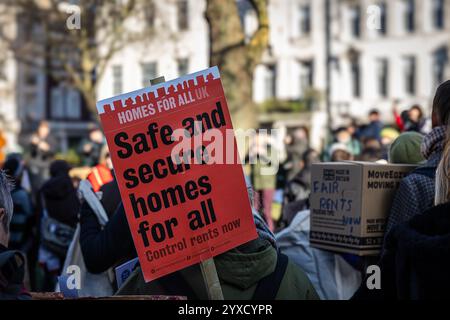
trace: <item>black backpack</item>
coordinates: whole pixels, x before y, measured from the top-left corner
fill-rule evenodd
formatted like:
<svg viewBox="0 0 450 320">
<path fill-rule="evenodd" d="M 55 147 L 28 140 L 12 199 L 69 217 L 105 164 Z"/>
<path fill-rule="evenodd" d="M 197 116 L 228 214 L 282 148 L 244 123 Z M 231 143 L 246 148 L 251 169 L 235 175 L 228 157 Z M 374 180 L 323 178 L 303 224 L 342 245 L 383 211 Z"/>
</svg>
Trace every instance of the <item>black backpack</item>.
<svg viewBox="0 0 450 320">
<path fill-rule="evenodd" d="M 21 300 L 25 299 L 27 300 L 32 298 L 29 295 L 25 294 L 23 288 L 23 283 L 25 272 L 25 259 L 22 253 L 16 251 L 9 250 L 0 253 L 0 300 L 14 300 L 19 299 Z"/>
<path fill-rule="evenodd" d="M 285 254 L 278 253 L 277 263 L 274 272 L 261 279 L 258 284 L 253 295 L 252 300 L 263 300 L 270 301 L 275 300 L 286 271 L 289 259 Z M 159 279 L 161 284 L 168 295 L 179 295 L 181 291 L 186 295 L 189 300 L 199 300 L 198 296 L 193 290 L 186 280 L 179 272 L 176 272 Z"/>
</svg>

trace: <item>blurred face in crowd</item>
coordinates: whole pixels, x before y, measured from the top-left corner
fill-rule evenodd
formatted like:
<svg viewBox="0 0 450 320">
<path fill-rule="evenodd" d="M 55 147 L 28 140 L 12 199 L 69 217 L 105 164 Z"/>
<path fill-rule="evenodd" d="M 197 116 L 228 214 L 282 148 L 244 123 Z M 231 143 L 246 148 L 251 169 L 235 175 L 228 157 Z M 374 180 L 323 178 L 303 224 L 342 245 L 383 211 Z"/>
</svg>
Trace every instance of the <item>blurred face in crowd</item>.
<svg viewBox="0 0 450 320">
<path fill-rule="evenodd" d="M 392 142 L 396 139 L 394 139 L 390 137 L 382 137 L 381 142 L 381 144 L 387 146 L 391 144 L 392 144 Z"/>
<path fill-rule="evenodd" d="M 422 117 L 422 113 L 420 109 L 418 107 L 414 107 L 410 109 L 409 114 L 409 119 L 413 122 L 419 122 L 419 121 Z"/>
<path fill-rule="evenodd" d="M 102 143 L 103 139 L 103 133 L 99 130 L 95 130 L 90 133 L 90 140 L 97 143 Z"/>
<path fill-rule="evenodd" d="M 341 143 L 348 143 L 351 139 L 351 135 L 349 131 L 347 130 L 342 130 L 338 132 L 336 136 L 336 140 Z"/>
<path fill-rule="evenodd" d="M 306 129 L 304 128 L 299 128 L 294 131 L 294 137 L 296 141 L 306 140 L 308 139 L 308 135 Z"/>
<path fill-rule="evenodd" d="M 108 154 L 106 158 L 106 166 L 111 170 L 113 170 L 113 165 L 112 160 L 110 156 L 110 154 Z"/>
<path fill-rule="evenodd" d="M 356 132 L 356 125 L 352 125 L 354 124 L 350 125 L 347 129 L 347 130 L 350 134 L 351 135 L 353 136 Z"/>
<path fill-rule="evenodd" d="M 373 112 L 369 114 L 369 121 L 371 122 L 375 122 L 380 120 L 380 116 L 379 113 L 375 112 Z"/>
<path fill-rule="evenodd" d="M 287 134 L 284 139 L 284 143 L 287 145 L 291 145 L 293 143 L 293 139 L 291 135 L 289 134 Z"/>
<path fill-rule="evenodd" d="M 48 124 L 49 123 L 41 123 L 38 129 L 38 136 L 43 139 L 47 138 L 49 136 L 50 132 L 50 128 Z"/>
</svg>

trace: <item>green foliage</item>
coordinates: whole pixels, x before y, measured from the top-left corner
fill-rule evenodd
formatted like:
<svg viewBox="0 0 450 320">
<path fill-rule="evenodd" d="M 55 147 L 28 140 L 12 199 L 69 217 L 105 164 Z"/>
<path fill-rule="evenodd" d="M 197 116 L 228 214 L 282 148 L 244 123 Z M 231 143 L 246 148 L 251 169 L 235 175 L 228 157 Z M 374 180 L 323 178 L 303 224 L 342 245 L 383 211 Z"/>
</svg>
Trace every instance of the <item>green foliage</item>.
<svg viewBox="0 0 450 320">
<path fill-rule="evenodd" d="M 79 166 L 81 163 L 81 158 L 80 156 L 75 149 L 71 148 L 73 149 L 69 149 L 67 153 L 58 153 L 55 155 L 55 159 L 59 160 L 63 160 L 69 163 L 70 165 L 75 166 Z"/>
<path fill-rule="evenodd" d="M 308 111 L 308 105 L 305 101 L 293 100 L 282 100 L 272 99 L 264 102 L 259 105 L 260 111 L 263 112 L 303 112 Z"/>
<path fill-rule="evenodd" d="M 293 112 L 295 113 L 312 111 L 316 106 L 321 99 L 321 95 L 319 91 L 313 89 L 309 89 L 305 94 L 303 99 L 292 100 L 288 100 L 274 99 L 267 100 L 259 105 L 259 110 L 262 112 Z"/>
</svg>

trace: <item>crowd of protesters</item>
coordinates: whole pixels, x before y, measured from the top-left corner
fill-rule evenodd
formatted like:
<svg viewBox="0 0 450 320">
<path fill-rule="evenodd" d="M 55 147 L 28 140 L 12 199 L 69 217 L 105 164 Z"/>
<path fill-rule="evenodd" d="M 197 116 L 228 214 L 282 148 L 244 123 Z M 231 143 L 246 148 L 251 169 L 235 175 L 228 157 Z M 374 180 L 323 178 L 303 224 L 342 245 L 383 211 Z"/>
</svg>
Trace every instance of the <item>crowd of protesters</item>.
<svg viewBox="0 0 450 320">
<path fill-rule="evenodd" d="M 261 163 L 251 164 L 247 173 L 247 188 L 259 237 L 214 259 L 225 299 L 351 299 L 420 298 L 448 296 L 450 252 L 449 182 L 450 144 L 450 80 L 437 89 L 430 116 L 417 104 L 399 114 L 397 102 L 393 104 L 392 124 L 384 124 L 379 110 L 369 111 L 366 124 L 351 120 L 348 125 L 335 129 L 329 143 L 322 151 L 310 148 L 308 129 L 302 126 L 287 134 L 284 140 L 286 156 L 276 175 L 261 175 Z M 136 268 L 124 284 L 119 287 L 111 278 L 113 268 L 137 257 L 105 140 L 100 129 L 91 130 L 88 137 L 81 142 L 78 150 L 82 158 L 82 165 L 90 168 L 87 177 L 95 197 L 83 188 L 83 182 L 71 175 L 71 166 L 65 161 L 56 159 L 55 143 L 48 123 L 43 122 L 31 137 L 27 155 L 11 154 L 4 156 L 0 181 L 0 298 L 30 298 L 29 292 L 51 292 L 56 290 L 58 279 L 66 264 L 80 263 L 89 276 L 86 286 L 101 295 L 170 295 L 185 296 L 191 299 L 208 299 L 200 265 L 195 265 L 148 283 L 144 281 L 140 267 Z M 383 248 L 379 257 L 373 257 L 381 267 L 384 290 L 368 291 L 364 285 L 366 260 L 360 257 L 312 248 L 309 243 L 309 196 L 311 188 L 311 166 L 320 161 L 335 162 L 353 160 L 387 163 L 415 164 L 419 167 L 402 180 L 390 211 Z M 263 158 L 277 151 L 272 142 L 259 139 L 255 151 Z M 97 217 L 104 213 L 103 221 Z"/>
<path fill-rule="evenodd" d="M 367 123 L 358 124 L 356 120 L 350 119 L 349 125 L 336 128 L 333 132 L 329 144 L 322 150 L 315 150 L 310 147 L 307 127 L 296 128 L 285 137 L 284 144 L 287 154 L 285 161 L 280 165 L 277 175 L 261 175 L 260 164 L 251 165 L 250 176 L 257 197 L 254 204 L 256 209 L 262 213 L 272 230 L 276 231 L 281 230 L 290 224 L 296 213 L 309 206 L 308 201 L 310 193 L 310 178 L 311 165 L 317 162 L 360 161 L 386 163 L 411 164 L 419 164 L 425 161 L 425 155 L 421 151 L 422 142 L 427 135 L 432 133 L 432 118 L 425 116 L 420 106 L 415 105 L 399 114 L 396 100 L 392 109 L 393 123 L 382 123 L 380 112 L 376 109 L 370 110 L 367 119 Z M 281 205 L 281 210 L 276 209 L 277 200 Z M 259 148 L 264 150 L 269 148 Z"/>
</svg>

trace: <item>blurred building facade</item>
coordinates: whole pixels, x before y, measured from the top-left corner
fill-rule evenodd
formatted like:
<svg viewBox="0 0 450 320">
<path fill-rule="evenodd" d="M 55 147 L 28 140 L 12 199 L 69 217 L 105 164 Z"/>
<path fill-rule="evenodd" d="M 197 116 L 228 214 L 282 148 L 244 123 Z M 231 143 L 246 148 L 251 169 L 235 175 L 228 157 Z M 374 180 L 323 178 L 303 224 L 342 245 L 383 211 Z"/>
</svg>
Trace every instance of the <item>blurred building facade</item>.
<svg viewBox="0 0 450 320">
<path fill-rule="evenodd" d="M 12 52 L 8 50 L 4 43 L 0 43 L 0 133 L 3 135 L 7 142 L 5 150 L 7 152 L 14 152 L 18 150 L 18 143 L 17 138 L 20 131 L 20 122 L 17 116 L 17 93 L 16 89 L 17 77 L 17 71 L 18 65 L 13 56 Z M 2 28 L 2 32 L 9 34 L 15 32 L 15 25 L 12 19 L 8 21 L 4 21 Z"/>
<path fill-rule="evenodd" d="M 52 135 L 59 144 L 55 149 L 65 152 L 72 146 L 76 146 L 82 137 L 85 137 L 89 129 L 94 125 L 84 103 L 80 93 L 66 83 L 53 80 L 49 73 L 45 71 L 45 62 L 43 56 L 34 57 L 33 61 L 26 62 L 16 59 L 12 51 L 5 50 L 0 58 L 0 73 L 6 75 L 0 81 L 1 90 L 0 95 L 0 122 L 5 128 L 7 139 L 7 151 L 13 152 L 26 152 L 31 134 L 35 132 L 41 121 L 47 121 L 50 126 Z M 29 23 L 25 23 L 20 14 L 12 14 L 6 17 L 8 21 L 1 21 L 3 29 L 7 34 L 7 38 L 15 39 L 13 45 L 18 46 L 25 43 L 32 43 L 42 41 L 42 35 L 38 26 L 32 26 L 32 32 L 28 32 L 30 27 Z M 5 43 L 0 40 L 0 47 L 7 48 Z"/>
<path fill-rule="evenodd" d="M 312 136 L 319 137 L 325 130 L 325 94 L 327 87 L 326 29 L 329 22 L 331 32 L 329 40 L 331 51 L 329 67 L 331 91 L 330 98 L 333 123 L 336 127 L 350 118 L 365 118 L 369 109 L 378 108 L 386 119 L 390 120 L 392 101 L 398 99 L 402 108 L 418 103 L 429 109 L 436 85 L 449 77 L 450 15 L 450 0 L 330 0 L 330 18 L 326 19 L 325 12 L 326 0 L 269 0 L 270 28 L 270 47 L 264 55 L 263 62 L 256 68 L 253 85 L 255 102 L 260 103 L 270 100 L 315 101 L 316 118 L 311 121 L 315 125 Z M 97 98 L 101 99 L 148 86 L 151 79 L 160 76 L 170 79 L 206 68 L 209 64 L 209 45 L 208 26 L 204 16 L 206 0 L 154 0 L 150 2 L 144 18 L 155 27 L 153 34 L 148 40 L 133 44 L 116 53 L 109 63 L 103 77 L 98 80 Z M 34 129 L 40 120 L 49 120 L 55 134 L 61 142 L 61 149 L 66 150 L 84 135 L 92 124 L 80 94 L 63 83 L 53 83 L 46 73 L 16 62 L 11 53 L 7 53 L 0 66 L 0 122 L 6 126 L 12 142 L 20 131 L 22 140 Z M 256 28 L 255 13 L 245 0 L 237 0 L 247 35 Z M 21 21 L 9 21 L 10 27 L 20 36 Z"/>
<path fill-rule="evenodd" d="M 330 18 L 326 19 L 325 0 L 270 0 L 271 39 L 270 48 L 263 62 L 255 71 L 254 97 L 257 102 L 275 98 L 288 100 L 305 99 L 315 91 L 321 93 L 323 106 L 323 98 L 327 85 L 326 27 L 329 22 L 331 33 L 329 41 L 331 49 L 330 61 L 331 89 L 330 99 L 331 103 L 332 118 L 337 126 L 347 117 L 365 118 L 369 109 L 378 108 L 386 120 L 392 120 L 391 106 L 394 100 L 399 100 L 400 108 L 406 108 L 414 104 L 420 104 L 428 111 L 437 85 L 450 77 L 449 68 L 450 32 L 450 0 L 346 0 L 330 1 Z"/>
<path fill-rule="evenodd" d="M 104 75 L 99 84 L 97 94 L 99 100 L 123 93 L 139 89 L 150 85 L 150 80 L 163 75 L 167 81 L 183 75 L 205 69 L 209 66 L 209 49 L 208 26 L 204 16 L 206 1 L 178 0 L 174 1 L 154 0 L 148 2 L 148 11 L 145 15 L 148 24 L 152 26 L 154 30 L 148 40 L 133 44 L 116 53 L 109 63 Z"/>
</svg>

